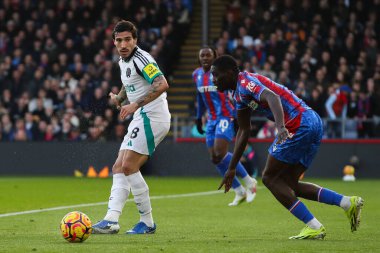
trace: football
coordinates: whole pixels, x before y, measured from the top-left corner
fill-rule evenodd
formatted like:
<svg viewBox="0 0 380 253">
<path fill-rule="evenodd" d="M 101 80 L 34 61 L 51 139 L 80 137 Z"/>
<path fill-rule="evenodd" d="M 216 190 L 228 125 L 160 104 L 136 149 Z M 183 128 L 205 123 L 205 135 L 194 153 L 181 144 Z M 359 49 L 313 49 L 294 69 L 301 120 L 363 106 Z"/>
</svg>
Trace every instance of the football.
<svg viewBox="0 0 380 253">
<path fill-rule="evenodd" d="M 60 228 L 62 236 L 69 242 L 82 242 L 86 240 L 88 238 L 92 231 L 92 224 L 88 216 L 85 214 L 76 210 L 65 215 L 62 219 L 60 224 Z"/>
</svg>

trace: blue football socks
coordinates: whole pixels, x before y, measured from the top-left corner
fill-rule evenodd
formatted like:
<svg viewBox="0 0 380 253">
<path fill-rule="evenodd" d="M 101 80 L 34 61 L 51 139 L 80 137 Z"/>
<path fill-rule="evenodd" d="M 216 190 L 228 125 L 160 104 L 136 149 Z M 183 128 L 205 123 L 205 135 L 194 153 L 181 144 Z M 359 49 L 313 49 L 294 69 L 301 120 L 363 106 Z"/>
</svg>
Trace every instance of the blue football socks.
<svg viewBox="0 0 380 253">
<path fill-rule="evenodd" d="M 248 176 L 248 174 L 246 170 L 242 164 L 241 163 L 240 161 L 237 165 L 236 170 L 236 174 L 242 178 L 246 178 L 244 177 Z"/>
<path fill-rule="evenodd" d="M 239 162 L 238 163 L 236 169 L 236 175 L 242 178 L 245 178 L 248 174 L 246 170 L 243 165 Z M 228 152 L 222 162 L 223 162 L 227 163 L 227 167 L 228 169 L 228 164 L 229 164 L 232 158 L 232 153 Z"/>
<path fill-rule="evenodd" d="M 332 205 L 340 206 L 341 201 L 343 197 L 342 195 L 328 189 L 324 188 L 320 188 L 319 192 L 318 193 L 318 202 L 320 202 Z"/>
<path fill-rule="evenodd" d="M 228 168 L 228 166 L 232 157 L 232 155 L 231 153 L 227 153 L 227 154 L 222 161 L 219 164 L 215 165 L 223 178 Z M 232 184 L 232 188 L 234 189 L 240 186 L 242 186 L 241 185 L 237 177 L 235 176 L 233 181 Z"/>
<path fill-rule="evenodd" d="M 300 220 L 304 222 L 305 224 L 312 220 L 314 217 L 303 203 L 299 200 L 297 200 L 289 209 L 290 212 Z"/>
</svg>

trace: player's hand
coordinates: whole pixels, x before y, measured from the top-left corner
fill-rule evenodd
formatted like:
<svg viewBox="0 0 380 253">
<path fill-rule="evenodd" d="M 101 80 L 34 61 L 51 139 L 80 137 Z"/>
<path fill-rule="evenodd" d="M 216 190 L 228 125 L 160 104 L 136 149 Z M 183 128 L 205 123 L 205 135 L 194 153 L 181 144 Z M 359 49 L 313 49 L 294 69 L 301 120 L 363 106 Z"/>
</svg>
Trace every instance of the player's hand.
<svg viewBox="0 0 380 253">
<path fill-rule="evenodd" d="M 203 134 L 204 134 L 202 119 L 197 119 L 196 122 L 197 129 L 198 133 L 202 135 Z"/>
<path fill-rule="evenodd" d="M 223 180 L 220 185 L 218 189 L 219 191 L 223 186 L 224 184 L 225 188 L 224 193 L 227 193 L 230 189 L 232 187 L 232 183 L 234 178 L 236 174 L 236 169 L 228 169 L 224 176 Z"/>
<path fill-rule="evenodd" d="M 125 105 L 121 107 L 120 116 L 121 119 L 123 120 L 129 115 L 134 113 L 138 108 L 138 104 L 134 102 L 131 103 L 126 105 Z"/>
<path fill-rule="evenodd" d="M 287 139 L 292 137 L 289 132 L 285 126 L 283 126 L 278 128 L 277 140 L 276 144 L 280 144 L 284 143 Z"/>
<path fill-rule="evenodd" d="M 121 108 L 121 104 L 119 100 L 117 98 L 117 94 L 115 94 L 111 92 L 110 91 L 109 95 L 113 103 L 115 104 L 117 109 L 120 110 Z"/>
</svg>

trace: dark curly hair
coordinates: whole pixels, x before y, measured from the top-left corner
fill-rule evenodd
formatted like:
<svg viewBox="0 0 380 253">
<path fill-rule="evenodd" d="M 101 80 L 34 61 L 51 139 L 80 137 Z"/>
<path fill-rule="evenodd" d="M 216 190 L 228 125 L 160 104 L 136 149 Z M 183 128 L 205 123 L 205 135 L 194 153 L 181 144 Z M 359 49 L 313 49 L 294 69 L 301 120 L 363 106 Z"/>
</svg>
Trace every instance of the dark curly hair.
<svg viewBox="0 0 380 253">
<path fill-rule="evenodd" d="M 214 56 L 214 58 L 218 58 L 216 57 L 218 56 L 215 48 L 211 46 L 205 45 L 202 47 L 201 47 L 199 51 L 203 50 L 204 49 L 209 49 L 213 52 Z"/>
<path fill-rule="evenodd" d="M 113 40 L 114 40 L 117 33 L 123 32 L 128 31 L 126 32 L 131 32 L 133 39 L 136 39 L 137 37 L 138 31 L 136 27 L 132 22 L 124 20 L 120 20 L 115 26 L 113 30 L 112 35 Z"/>
<path fill-rule="evenodd" d="M 239 72 L 239 69 L 236 60 L 231 56 L 227 55 L 223 55 L 218 57 L 213 61 L 212 65 L 219 69 L 220 71 L 224 72 L 230 70 L 232 70 L 236 76 Z"/>
</svg>

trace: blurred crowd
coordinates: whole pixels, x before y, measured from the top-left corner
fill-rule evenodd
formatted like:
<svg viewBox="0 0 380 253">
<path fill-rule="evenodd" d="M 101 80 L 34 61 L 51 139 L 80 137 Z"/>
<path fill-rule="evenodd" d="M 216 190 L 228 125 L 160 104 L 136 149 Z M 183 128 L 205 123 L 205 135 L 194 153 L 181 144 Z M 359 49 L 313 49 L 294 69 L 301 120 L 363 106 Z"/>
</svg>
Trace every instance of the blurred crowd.
<svg viewBox="0 0 380 253">
<path fill-rule="evenodd" d="M 380 136 L 380 52 L 379 48 L 380 28 L 380 0 L 322 0 L 318 1 L 306 0 L 230 0 L 228 5 L 224 20 L 221 36 L 214 41 L 218 54 L 230 54 L 236 58 L 242 70 L 259 73 L 287 87 L 300 97 L 322 117 L 329 120 L 326 127 L 327 137 L 342 137 L 340 122 L 333 120 L 345 119 L 346 137 L 367 137 Z M 270 123 L 253 125 L 255 137 L 262 127 L 260 134 L 264 136 L 273 136 L 273 130 Z"/>
<path fill-rule="evenodd" d="M 111 37 L 114 24 L 121 19 L 133 21 L 139 30 L 138 45 L 153 56 L 166 76 L 170 78 L 171 72 L 179 54 L 179 49 L 189 27 L 192 8 L 192 0 L 142 0 L 138 1 L 126 0 L 117 1 L 97 0 L 59 0 L 55 1 L 43 0 L 1 0 L 0 5 L 0 141 L 37 141 L 122 140 L 126 131 L 126 124 L 118 119 L 118 112 L 110 102 L 107 95 L 111 91 L 117 94 L 121 86 L 119 70 L 117 62 L 119 58 Z"/>
</svg>

